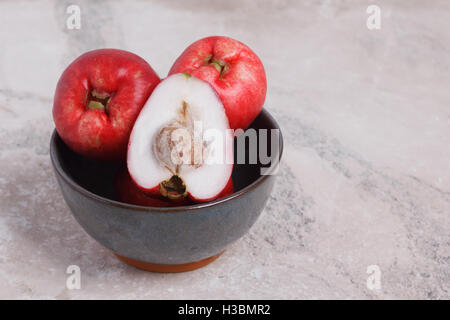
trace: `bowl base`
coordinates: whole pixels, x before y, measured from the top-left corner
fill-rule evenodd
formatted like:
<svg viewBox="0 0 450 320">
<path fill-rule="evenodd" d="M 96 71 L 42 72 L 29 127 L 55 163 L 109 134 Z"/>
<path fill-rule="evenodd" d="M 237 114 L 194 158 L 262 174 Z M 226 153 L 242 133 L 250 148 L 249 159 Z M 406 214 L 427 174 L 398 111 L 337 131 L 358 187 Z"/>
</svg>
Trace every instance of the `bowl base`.
<svg viewBox="0 0 450 320">
<path fill-rule="evenodd" d="M 115 253 L 116 256 L 122 261 L 139 269 L 152 272 L 165 273 L 176 273 L 190 271 L 198 269 L 203 267 L 209 264 L 215 260 L 221 255 L 225 252 L 223 251 L 218 254 L 214 256 L 209 257 L 199 261 L 189 263 L 181 264 L 172 264 L 174 265 L 166 264 L 156 264 L 145 262 L 139 261 L 122 256 Z"/>
</svg>

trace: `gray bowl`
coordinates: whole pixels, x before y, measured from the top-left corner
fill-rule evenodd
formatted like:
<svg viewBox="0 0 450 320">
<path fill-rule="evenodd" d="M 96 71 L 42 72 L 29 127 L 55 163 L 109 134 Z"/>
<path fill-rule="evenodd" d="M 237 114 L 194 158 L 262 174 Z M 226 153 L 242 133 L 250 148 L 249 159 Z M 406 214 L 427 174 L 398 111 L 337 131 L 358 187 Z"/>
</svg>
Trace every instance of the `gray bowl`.
<svg viewBox="0 0 450 320">
<path fill-rule="evenodd" d="M 88 160 L 71 151 L 64 143 L 55 130 L 51 138 L 50 149 L 51 160 L 64 198 L 75 218 L 85 231 L 102 245 L 111 250 L 123 260 L 137 267 L 153 271 L 175 272 L 195 269 L 211 262 L 229 245 L 244 235 L 255 222 L 262 211 L 270 195 L 275 179 L 274 175 L 261 175 L 260 170 L 263 164 L 235 164 L 232 176 L 236 191 L 226 198 L 206 203 L 185 206 L 165 208 L 138 206 L 115 201 L 113 184 L 115 172 L 124 163 L 104 163 Z M 250 127 L 256 129 L 279 129 L 278 123 L 264 109 Z M 282 154 L 283 143 L 280 131 L 278 150 L 272 150 L 280 160 Z"/>
</svg>

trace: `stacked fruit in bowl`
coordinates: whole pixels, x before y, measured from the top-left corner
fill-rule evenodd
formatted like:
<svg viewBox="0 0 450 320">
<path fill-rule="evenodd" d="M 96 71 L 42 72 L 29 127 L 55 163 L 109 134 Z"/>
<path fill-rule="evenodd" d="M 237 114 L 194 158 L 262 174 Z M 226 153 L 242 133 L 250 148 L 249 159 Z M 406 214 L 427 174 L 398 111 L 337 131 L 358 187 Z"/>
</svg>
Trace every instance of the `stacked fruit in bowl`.
<svg viewBox="0 0 450 320">
<path fill-rule="evenodd" d="M 81 156 L 98 161 L 121 161 L 127 165 L 118 171 L 115 181 L 116 198 L 121 202 L 154 207 L 170 207 L 211 201 L 234 193 L 231 175 L 233 170 L 233 138 L 248 127 L 261 111 L 266 95 L 266 78 L 263 65 L 255 53 L 241 42 L 227 37 L 216 36 L 202 39 L 190 45 L 176 60 L 166 78 L 161 80 L 148 63 L 133 53 L 114 49 L 103 49 L 87 52 L 73 61 L 63 73 L 57 85 L 54 101 L 53 116 L 58 134 L 68 147 Z"/>
<path fill-rule="evenodd" d="M 176 60 L 165 79 L 161 80 L 146 61 L 132 53 L 113 49 L 102 49 L 85 53 L 71 63 L 63 73 L 57 85 L 54 101 L 53 114 L 56 130 L 51 139 L 50 155 L 63 196 L 73 215 L 86 232 L 125 262 L 142 269 L 161 272 L 176 272 L 192 270 L 204 266 L 217 258 L 228 246 L 246 233 L 261 213 L 273 187 L 273 166 L 264 161 L 241 163 L 238 159 L 246 159 L 264 149 L 271 150 L 271 159 L 278 163 L 282 152 L 282 136 L 277 144 L 256 135 L 256 140 L 249 139 L 244 148 L 239 147 L 239 140 L 245 140 L 250 130 L 266 131 L 279 128 L 276 122 L 263 107 L 267 88 L 264 68 L 258 57 L 243 43 L 227 37 L 208 37 L 193 43 Z"/>
</svg>

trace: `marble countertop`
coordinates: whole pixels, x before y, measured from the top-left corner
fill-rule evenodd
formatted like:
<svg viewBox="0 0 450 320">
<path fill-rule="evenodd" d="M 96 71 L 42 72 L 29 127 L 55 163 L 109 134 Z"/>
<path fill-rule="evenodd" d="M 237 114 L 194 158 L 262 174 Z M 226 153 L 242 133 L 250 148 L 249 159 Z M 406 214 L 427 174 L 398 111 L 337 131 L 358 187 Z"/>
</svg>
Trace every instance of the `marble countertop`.
<svg viewBox="0 0 450 320">
<path fill-rule="evenodd" d="M 0 1 L 0 239 L 0 298 L 53 298 L 60 299 L 103 298 L 204 299 L 208 298 L 291 299 L 335 298 L 339 299 L 450 298 L 450 4 L 446 1 L 267 1 L 256 6 L 251 0 L 210 1 L 205 5 L 198 0 L 176 1 L 38 1 Z M 239 39 L 256 51 L 265 65 L 269 84 L 265 107 L 279 120 L 285 139 L 285 153 L 274 191 L 262 215 L 248 234 L 229 248 L 221 258 L 203 269 L 181 274 L 156 274 L 140 271 L 122 263 L 85 233 L 70 214 L 57 185 L 49 160 L 49 140 L 54 126 L 51 114 L 53 94 L 58 77 L 71 60 L 88 49 L 114 47 L 132 51 L 146 59 L 161 76 L 165 76 L 174 60 L 188 44 L 202 37 L 215 34 L 226 35 Z M 368 5 L 373 2 L 381 8 L 381 29 L 369 30 L 366 25 Z M 66 9 L 71 3 L 81 7 L 81 29 L 68 30 Z M 75 264 L 81 269 L 81 289 L 70 290 L 66 287 L 67 267 Z"/>
</svg>

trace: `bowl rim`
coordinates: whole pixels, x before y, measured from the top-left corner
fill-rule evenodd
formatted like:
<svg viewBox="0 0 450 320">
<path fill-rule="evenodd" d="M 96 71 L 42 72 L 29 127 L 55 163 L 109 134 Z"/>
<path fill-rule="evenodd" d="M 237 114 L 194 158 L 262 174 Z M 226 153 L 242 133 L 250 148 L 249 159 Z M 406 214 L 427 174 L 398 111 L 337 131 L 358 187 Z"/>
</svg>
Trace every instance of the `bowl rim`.
<svg viewBox="0 0 450 320">
<path fill-rule="evenodd" d="M 252 191 L 269 177 L 273 171 L 279 167 L 283 151 L 283 136 L 280 128 L 277 122 L 269 112 L 263 108 L 258 116 L 262 115 L 266 116 L 273 125 L 274 128 L 279 130 L 279 147 L 278 164 L 270 169 L 269 174 L 262 175 L 245 187 L 226 197 L 208 202 L 182 206 L 170 207 L 153 207 L 130 204 L 103 197 L 92 192 L 86 189 L 73 180 L 65 171 L 61 166 L 59 158 L 56 154 L 55 148 L 57 136 L 59 137 L 55 127 L 50 140 L 50 158 L 55 171 L 71 188 L 89 198 L 105 204 L 120 208 L 129 209 L 135 211 L 140 211 L 157 214 L 160 213 L 175 213 L 183 211 L 183 212 L 209 208 L 232 200 Z"/>
</svg>

